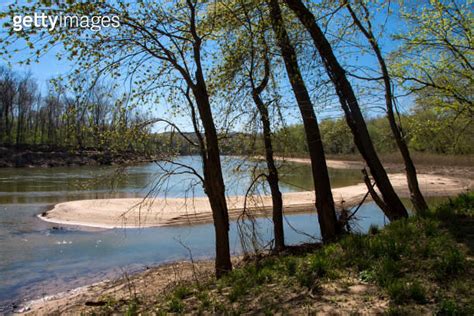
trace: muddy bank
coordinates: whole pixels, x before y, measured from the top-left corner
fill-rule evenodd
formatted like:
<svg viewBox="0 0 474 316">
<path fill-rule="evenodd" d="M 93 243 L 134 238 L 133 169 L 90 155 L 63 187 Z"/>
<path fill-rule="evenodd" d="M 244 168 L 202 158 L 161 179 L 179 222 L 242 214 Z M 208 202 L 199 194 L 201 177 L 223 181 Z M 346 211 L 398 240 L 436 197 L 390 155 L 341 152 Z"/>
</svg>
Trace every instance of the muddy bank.
<svg viewBox="0 0 474 316">
<path fill-rule="evenodd" d="M 56 147 L 40 146 L 29 146 L 27 147 L 0 147 L 0 168 L 15 167 L 48 167 L 71 166 L 96 165 L 116 165 L 144 162 L 149 162 L 155 160 L 154 156 L 130 151 L 117 153 L 115 152 L 106 152 L 93 149 L 75 150 L 70 150 Z"/>
</svg>

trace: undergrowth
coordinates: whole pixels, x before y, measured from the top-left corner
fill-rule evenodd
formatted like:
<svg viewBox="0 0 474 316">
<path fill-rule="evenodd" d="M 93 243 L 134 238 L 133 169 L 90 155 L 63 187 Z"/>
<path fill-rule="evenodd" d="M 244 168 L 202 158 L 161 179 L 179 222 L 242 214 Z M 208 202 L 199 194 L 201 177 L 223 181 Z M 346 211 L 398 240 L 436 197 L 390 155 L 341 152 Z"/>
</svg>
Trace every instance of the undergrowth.
<svg viewBox="0 0 474 316">
<path fill-rule="evenodd" d="M 268 256 L 243 263 L 221 279 L 209 278 L 206 282 L 182 284 L 176 287 L 163 299 L 159 299 L 152 309 L 160 313 L 215 313 L 238 314 L 248 312 L 263 314 L 293 310 L 316 311 L 312 308 L 324 291 L 324 285 L 335 281 L 341 282 L 372 285 L 378 288 L 378 297 L 389 302 L 385 310 L 387 314 L 397 315 L 414 314 L 421 311 L 442 315 L 474 315 L 473 266 L 468 253 L 472 250 L 458 241 L 472 240 L 469 230 L 462 229 L 464 223 L 470 224 L 473 217 L 474 193 L 461 195 L 438 207 L 425 217 L 416 216 L 391 223 L 382 229 L 371 228 L 368 234 L 350 234 L 338 241 L 307 253 L 297 255 L 286 253 Z"/>
</svg>

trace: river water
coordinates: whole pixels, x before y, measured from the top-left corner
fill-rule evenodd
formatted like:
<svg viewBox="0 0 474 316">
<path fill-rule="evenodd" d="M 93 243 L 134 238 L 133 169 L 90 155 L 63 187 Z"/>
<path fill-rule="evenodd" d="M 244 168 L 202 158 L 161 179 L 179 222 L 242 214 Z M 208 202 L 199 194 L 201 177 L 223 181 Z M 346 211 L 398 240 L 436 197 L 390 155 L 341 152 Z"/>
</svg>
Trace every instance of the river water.
<svg viewBox="0 0 474 316">
<path fill-rule="evenodd" d="M 115 197 L 142 197 L 153 189 L 155 195 L 172 197 L 203 196 L 203 191 L 189 171 L 173 164 L 161 164 L 149 163 L 121 169 L 114 167 L 91 167 L 0 169 L 0 314 L 27 300 L 59 292 L 123 274 L 141 270 L 148 266 L 188 258 L 189 254 L 183 244 L 191 249 L 194 258 L 205 258 L 213 256 L 214 244 L 213 224 L 188 226 L 133 229 L 79 229 L 75 227 L 62 227 L 39 220 L 37 216 L 57 203 L 70 200 Z M 234 157 L 225 157 L 223 161 L 227 195 L 244 194 L 251 182 L 254 164 Z M 288 244 L 313 241 L 307 234 L 319 238 L 316 213 L 286 215 L 285 237 Z M 312 189 L 310 166 L 293 164 L 281 166 L 282 181 L 281 188 L 283 192 L 307 190 Z M 366 231 L 371 224 L 383 225 L 386 219 L 372 203 L 363 206 L 358 213 L 357 230 Z M 330 169 L 332 187 L 338 187 L 355 184 L 361 181 L 360 171 Z M 268 218 L 258 218 L 258 228 L 263 240 L 270 240 L 272 224 Z M 237 255 L 241 250 L 236 224 L 232 222 L 230 231 L 232 252 Z M 200 163 L 197 157 L 179 157 L 176 162 L 200 169 Z M 162 177 L 165 171 L 174 171 L 173 177 Z M 259 185 L 259 192 L 267 192 L 265 186 Z"/>
</svg>

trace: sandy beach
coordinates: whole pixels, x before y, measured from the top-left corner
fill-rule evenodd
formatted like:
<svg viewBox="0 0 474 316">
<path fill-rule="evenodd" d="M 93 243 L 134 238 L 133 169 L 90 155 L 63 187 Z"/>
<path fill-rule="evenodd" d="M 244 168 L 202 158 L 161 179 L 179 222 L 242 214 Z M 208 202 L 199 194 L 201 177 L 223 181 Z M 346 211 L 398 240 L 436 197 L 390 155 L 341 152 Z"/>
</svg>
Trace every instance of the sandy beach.
<svg viewBox="0 0 474 316">
<path fill-rule="evenodd" d="M 72 225 L 81 227 L 112 228 L 125 228 L 152 227 L 176 225 L 188 225 L 201 223 L 212 222 L 212 215 L 209 203 L 207 197 L 192 198 L 151 198 L 145 199 L 135 198 L 113 199 L 102 199 L 71 201 L 57 204 L 52 209 L 45 212 L 39 216 L 42 220 L 63 225 Z M 418 174 L 421 191 L 427 196 L 450 196 L 467 190 L 472 187 L 472 180 L 429 174 Z M 235 219 L 241 215 L 245 204 L 250 213 L 256 216 L 269 214 L 271 210 L 271 196 L 251 196 L 246 199 L 242 196 L 231 196 L 227 198 L 230 218 Z M 283 193 L 284 209 L 285 214 L 314 210 L 314 191 Z M 333 189 L 333 194 L 335 202 L 338 207 L 348 207 L 358 204 L 367 192 L 365 184 L 360 184 Z M 409 196 L 405 175 L 401 173 L 389 174 L 391 182 L 398 194 L 403 197 Z"/>
</svg>

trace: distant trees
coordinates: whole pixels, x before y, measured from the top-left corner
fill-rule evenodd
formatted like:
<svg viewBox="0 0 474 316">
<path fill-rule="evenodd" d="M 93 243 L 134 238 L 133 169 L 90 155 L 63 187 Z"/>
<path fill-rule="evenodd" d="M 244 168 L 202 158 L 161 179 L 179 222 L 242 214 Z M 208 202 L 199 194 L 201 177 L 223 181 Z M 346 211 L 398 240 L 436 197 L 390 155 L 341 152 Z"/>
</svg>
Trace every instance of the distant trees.
<svg viewBox="0 0 474 316">
<path fill-rule="evenodd" d="M 411 114 L 401 115 L 406 141 L 410 152 L 417 152 L 437 154 L 450 154 L 455 155 L 474 154 L 474 144 L 470 141 L 474 136 L 474 128 L 467 118 L 459 118 L 455 119 L 454 115 L 448 115 L 439 112 L 432 108 L 430 104 L 422 104 L 420 99 Z M 357 153 L 351 133 L 343 119 L 327 119 L 320 123 L 322 138 L 326 154 L 335 155 L 348 155 Z M 304 142 L 304 127 L 300 124 L 295 124 L 275 131 L 275 152 L 280 155 L 291 156 L 308 156 L 308 152 Z M 393 137 L 388 121 L 382 117 L 367 120 L 367 127 L 377 151 L 381 154 L 396 154 L 398 149 Z M 240 144 L 245 144 L 241 140 Z"/>
<path fill-rule="evenodd" d="M 29 74 L 23 75 L 14 72 L 3 66 L 0 70 L 0 145 L 13 145 L 17 146 L 42 145 L 72 149 L 94 148 L 102 150 L 145 150 L 145 142 L 136 142 L 143 136 L 149 135 L 149 130 L 140 126 L 144 119 L 139 113 L 121 106 L 119 100 L 114 98 L 111 86 L 98 85 L 90 91 L 87 97 L 80 95 L 58 83 L 56 88 L 52 85 L 45 96 L 41 96 L 35 80 Z"/>
<path fill-rule="evenodd" d="M 0 120 L 1 124 L 0 126 L 1 140 L 5 143 L 12 143 L 13 141 L 12 137 L 13 127 L 14 107 L 15 99 L 17 91 L 17 83 L 12 72 L 5 68 L 0 68 Z"/>
</svg>

